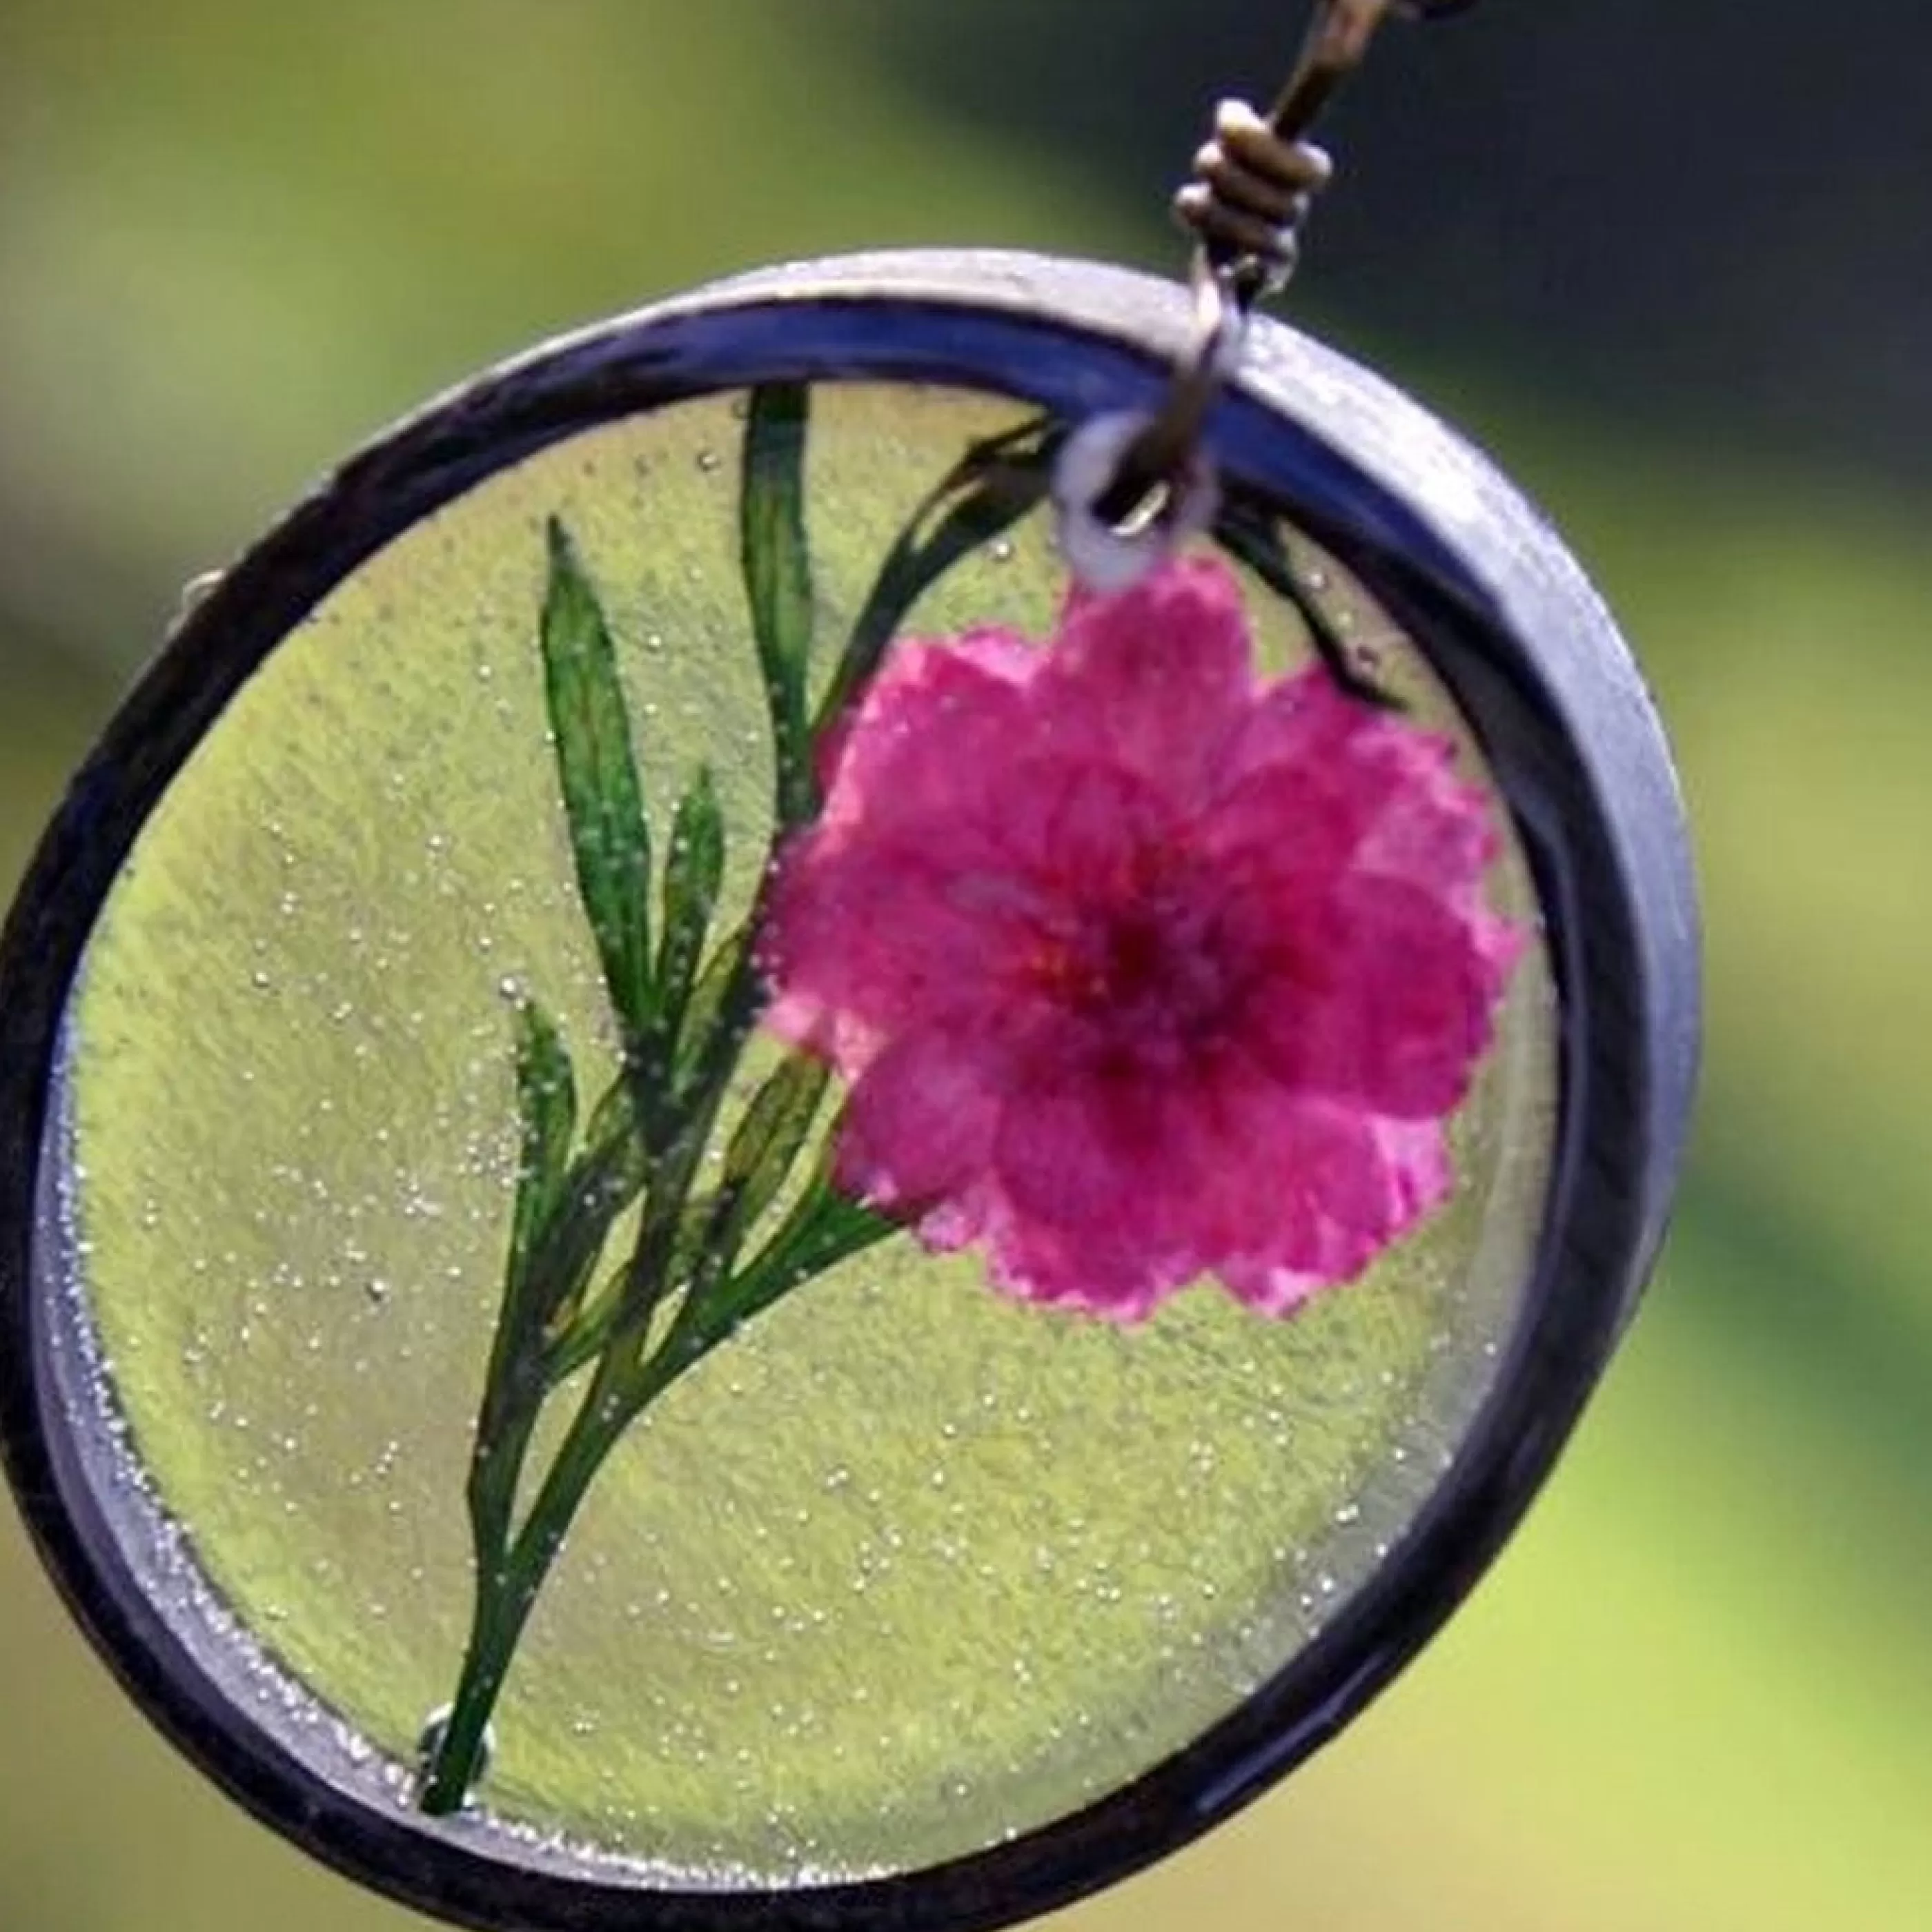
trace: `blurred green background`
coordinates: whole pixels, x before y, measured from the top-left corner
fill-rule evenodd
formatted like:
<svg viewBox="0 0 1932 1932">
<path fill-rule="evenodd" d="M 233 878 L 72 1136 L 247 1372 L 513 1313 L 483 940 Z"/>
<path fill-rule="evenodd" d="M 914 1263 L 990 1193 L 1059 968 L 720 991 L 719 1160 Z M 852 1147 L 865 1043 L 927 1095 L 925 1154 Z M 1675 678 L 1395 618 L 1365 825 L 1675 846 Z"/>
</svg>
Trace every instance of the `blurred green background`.
<svg viewBox="0 0 1932 1932">
<path fill-rule="evenodd" d="M 1065 1921 L 1098 1932 L 1307 1925 L 1331 1932 L 1906 1929 L 1932 1924 L 1932 1656 L 1921 1628 L 1932 1581 L 1932 1198 L 1919 1174 L 1932 1069 L 1932 899 L 1922 847 L 1932 795 L 1916 718 L 1932 701 L 1922 531 L 1932 496 L 1931 123 L 1922 105 L 1932 15 L 1904 0 L 1688 9 L 1664 0 L 1493 0 L 1460 22 L 1396 32 L 1333 124 L 1346 164 L 1290 313 L 1385 369 L 1483 440 L 1557 517 L 1638 642 L 1672 729 L 1695 818 L 1709 920 L 1710 1055 L 1701 1122 L 1678 1226 L 1648 1306 L 1547 1498 L 1466 1611 L 1404 1681 L 1339 1743 L 1232 1828 Z M 878 244 L 980 241 L 1179 264 L 1158 208 L 1217 91 L 1272 87 L 1300 26 L 1291 0 L 339 0 L 322 9 L 184 0 L 0 0 L 0 872 L 13 877 L 75 762 L 195 571 L 230 555 L 323 466 L 398 410 L 536 336 L 755 261 Z M 124 1702 L 70 1628 L 10 1515 L 0 1532 L 0 1924 L 9 1932 L 375 1932 L 417 1922 L 309 1864 L 204 1788 Z"/>
</svg>

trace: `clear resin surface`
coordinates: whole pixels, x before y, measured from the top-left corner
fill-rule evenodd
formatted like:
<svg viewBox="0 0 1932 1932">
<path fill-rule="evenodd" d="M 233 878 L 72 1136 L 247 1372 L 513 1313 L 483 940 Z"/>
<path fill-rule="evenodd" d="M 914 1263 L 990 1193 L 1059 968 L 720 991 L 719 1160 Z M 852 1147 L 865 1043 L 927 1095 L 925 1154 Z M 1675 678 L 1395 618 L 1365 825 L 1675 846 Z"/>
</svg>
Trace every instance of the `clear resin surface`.
<svg viewBox="0 0 1932 1932">
<path fill-rule="evenodd" d="M 476 488 L 377 553 L 296 628 L 217 722 L 148 823 L 97 928 L 70 1006 L 58 1116 L 72 1269 L 132 1459 L 213 1594 L 301 1696 L 265 1723 L 345 1726 L 406 1804 L 424 1724 L 450 1700 L 470 1627 L 474 1575 L 466 1490 L 523 1160 L 513 1017 L 536 996 L 569 1047 L 586 1110 L 616 1079 L 620 1042 L 572 859 L 538 640 L 550 520 L 566 528 L 609 619 L 650 820 L 668 828 L 700 763 L 711 772 L 724 832 L 719 934 L 752 911 L 772 830 L 773 750 L 740 553 L 742 397 L 690 401 L 566 441 Z M 1400 1544 L 1469 1430 L 1514 1333 L 1543 1214 L 1555 1101 L 1555 1008 L 1528 876 L 1498 800 L 1486 902 L 1524 937 L 1466 1098 L 1446 1123 L 1454 1191 L 1360 1275 L 1270 1316 L 1204 1280 L 1131 1323 L 995 1292 L 981 1246 L 935 1253 L 909 1228 L 837 1264 L 746 1324 L 640 1414 L 605 1463 L 545 1581 L 493 1714 L 493 1751 L 474 1795 L 484 1817 L 703 1886 L 916 1869 L 1037 1828 L 1132 1780 L 1227 1714 L 1304 1647 Z M 842 638 L 915 507 L 968 446 L 1023 422 L 1020 404 L 935 388 L 824 385 L 813 391 L 804 498 L 815 634 Z M 980 626 L 1050 639 L 1066 590 L 1048 514 L 1038 508 L 938 578 L 910 611 L 910 636 L 950 639 Z M 1290 532 L 1298 570 L 1353 656 L 1422 724 L 1456 738 L 1462 781 L 1487 789 L 1480 758 L 1418 654 L 1359 586 Z M 1244 569 L 1236 574 L 1262 672 L 1279 678 L 1311 656 L 1294 607 Z M 719 1137 L 787 1048 L 759 1036 L 737 1070 Z M 560 1398 L 536 1426 L 531 1469 L 555 1451 L 569 1408 Z"/>
</svg>

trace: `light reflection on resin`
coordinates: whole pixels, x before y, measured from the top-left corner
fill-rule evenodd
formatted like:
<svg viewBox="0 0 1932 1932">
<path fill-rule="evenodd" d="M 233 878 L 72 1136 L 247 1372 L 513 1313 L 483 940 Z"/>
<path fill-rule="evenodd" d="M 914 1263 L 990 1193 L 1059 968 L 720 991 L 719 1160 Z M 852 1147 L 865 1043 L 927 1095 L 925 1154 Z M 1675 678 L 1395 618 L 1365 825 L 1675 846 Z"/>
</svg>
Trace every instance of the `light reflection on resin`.
<svg viewBox="0 0 1932 1932">
<path fill-rule="evenodd" d="M 710 766 L 724 818 L 726 922 L 749 907 L 770 826 L 770 742 L 739 570 L 736 457 L 743 414 L 724 399 L 684 404 L 578 438 L 484 484 L 386 548 L 322 604 L 232 704 L 150 820 L 96 932 L 71 1007 L 65 1091 L 79 1276 L 139 1460 L 218 1596 L 283 1672 L 397 1765 L 450 1694 L 470 1607 L 464 1483 L 516 1182 L 511 1001 L 539 988 L 594 1092 L 614 1066 L 615 1041 L 557 801 L 536 638 L 548 518 L 564 519 L 608 601 L 652 818 L 665 824 L 698 760 Z M 539 1602 L 495 1718 L 496 1750 L 478 1796 L 505 1822 L 717 1884 L 919 1868 L 1034 1828 L 1133 1778 L 1226 1714 L 1307 1642 L 1398 1541 L 1463 1437 L 1510 1336 L 1540 1216 L 1553 1102 L 1553 994 L 1537 949 L 1515 970 L 1492 1052 L 1450 1132 L 1458 1183 L 1449 1205 L 1354 1284 L 1278 1322 L 1198 1288 L 1126 1328 L 991 1294 L 977 1256 L 933 1258 L 903 1234 L 838 1267 L 749 1325 L 639 1420 L 606 1468 Z M 815 392 L 808 499 L 821 620 L 842 631 L 926 479 L 1022 414 L 1016 404 L 934 391 L 826 387 Z M 1044 516 L 944 577 L 914 613 L 925 635 L 992 621 L 1036 637 L 1052 632 L 1062 580 Z M 1358 586 L 1310 550 L 1306 567 L 1351 650 L 1425 720 L 1458 730 L 1425 668 Z M 1298 619 L 1250 578 L 1246 614 L 1271 670 L 1306 656 Z M 1528 877 L 1513 848 L 1494 869 L 1496 908 L 1533 928 Z"/>
</svg>

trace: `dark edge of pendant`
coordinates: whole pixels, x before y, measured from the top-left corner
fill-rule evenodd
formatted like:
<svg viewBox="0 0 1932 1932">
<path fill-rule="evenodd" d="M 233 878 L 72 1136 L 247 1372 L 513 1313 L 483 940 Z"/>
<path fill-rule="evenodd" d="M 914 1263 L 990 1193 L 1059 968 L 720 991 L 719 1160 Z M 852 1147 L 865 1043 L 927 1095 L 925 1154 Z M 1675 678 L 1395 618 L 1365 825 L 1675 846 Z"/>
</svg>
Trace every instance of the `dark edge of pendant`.
<svg viewBox="0 0 1932 1932">
<path fill-rule="evenodd" d="M 319 600 L 378 548 L 475 483 L 556 441 L 618 418 L 759 380 L 926 380 L 991 389 L 1075 416 L 1153 404 L 1189 313 L 1182 290 L 1119 270 L 994 254 L 913 254 L 808 264 L 743 278 L 546 346 L 446 397 L 356 456 L 238 562 L 176 630 L 105 732 L 44 838 L 0 939 L 0 1448 L 42 1558 L 96 1647 L 158 1727 L 256 1815 L 338 1868 L 403 1901 L 489 1931 L 634 1932 L 910 1932 L 996 1927 L 1061 1906 L 1173 1850 L 1252 1799 L 1343 1726 L 1427 1640 L 1496 1556 L 1554 1462 L 1636 1301 L 1662 1232 L 1684 1134 L 1698 1048 L 1698 940 L 1685 830 L 1667 752 L 1640 680 L 1607 614 L 1549 526 L 1476 452 L 1382 382 L 1275 324 L 1257 325 L 1254 352 L 1210 430 L 1226 472 L 1279 503 L 1406 626 L 1470 719 L 1510 805 L 1541 898 L 1561 1000 L 1558 1139 L 1534 1279 L 1497 1384 L 1459 1456 L 1391 1556 L 1276 1676 L 1193 1744 L 1107 1798 L 1010 1844 L 902 1876 L 790 1892 L 644 1891 L 600 1872 L 524 1865 L 324 1776 L 251 1712 L 140 1584 L 128 1550 L 152 1537 L 153 1505 L 110 1481 L 112 1418 L 74 1396 L 78 1334 L 62 1318 L 45 1154 L 63 1012 L 98 912 L 148 813 L 232 696 Z"/>
</svg>

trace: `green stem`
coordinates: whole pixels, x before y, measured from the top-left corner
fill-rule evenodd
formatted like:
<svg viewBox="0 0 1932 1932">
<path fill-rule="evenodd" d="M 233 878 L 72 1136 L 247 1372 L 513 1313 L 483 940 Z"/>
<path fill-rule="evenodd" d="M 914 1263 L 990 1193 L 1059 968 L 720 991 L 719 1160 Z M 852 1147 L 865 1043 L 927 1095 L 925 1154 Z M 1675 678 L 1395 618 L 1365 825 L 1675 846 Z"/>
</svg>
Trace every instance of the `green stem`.
<svg viewBox="0 0 1932 1932">
<path fill-rule="evenodd" d="M 505 1558 L 486 1568 L 479 1562 L 472 1628 L 455 1696 L 427 1769 L 419 1801 L 423 1811 L 444 1816 L 460 1808 L 476 1778 L 488 1726 L 526 1623 L 555 1557 L 599 1467 L 640 1404 L 626 1400 L 614 1384 L 615 1352 L 605 1356 L 524 1526 Z"/>
<path fill-rule="evenodd" d="M 665 1285 L 662 1276 L 706 1135 L 700 1126 L 680 1142 L 652 1190 L 631 1267 L 631 1304 L 614 1328 L 591 1382 L 540 1490 L 513 1538 L 509 1538 L 508 1507 L 500 1519 L 502 1537 L 486 1556 L 480 1512 L 476 1598 L 472 1627 L 454 1700 L 426 1772 L 420 1802 L 424 1811 L 437 1816 L 458 1809 L 475 1780 L 487 1728 L 527 1620 L 596 1472 L 631 1422 L 692 1362 L 672 1346 L 675 1330 L 654 1355 L 640 1364 L 638 1358 Z M 520 1450 L 534 1420 L 534 1410 L 512 1431 Z"/>
<path fill-rule="evenodd" d="M 784 1149 L 785 1094 L 751 1135 L 737 1196 L 723 1187 L 694 1254 L 686 1232 L 691 1197 L 730 1083 L 766 997 L 754 956 L 772 868 L 783 840 L 815 814 L 814 753 L 864 691 L 908 610 L 936 578 L 1024 516 L 1045 494 L 1057 430 L 1034 422 L 973 448 L 918 508 L 866 598 L 814 716 L 805 704 L 812 608 L 801 467 L 807 402 L 802 389 L 760 392 L 748 436 L 743 528 L 746 578 L 772 713 L 778 780 L 769 864 L 742 938 L 718 950 L 716 999 L 692 973 L 716 890 L 717 856 L 687 851 L 681 890 L 668 872 L 665 960 L 653 974 L 645 913 L 632 902 L 648 884 L 649 842 L 607 625 L 558 526 L 544 635 L 550 709 L 584 904 L 598 940 L 625 1045 L 622 1080 L 592 1118 L 588 1146 L 533 1215 L 528 1252 L 515 1248 L 472 1450 L 469 1492 L 476 1573 L 471 1626 L 449 1715 L 427 1750 L 418 1804 L 432 1816 L 457 1811 L 476 1780 L 488 1726 L 530 1616 L 598 1469 L 630 1424 L 685 1372 L 802 1280 L 893 1232 L 894 1224 L 830 1192 L 821 1172 L 757 1258 L 740 1267 L 736 1250 L 796 1153 Z M 547 1398 L 595 1352 L 598 1364 L 560 1448 L 520 1525 L 515 1508 L 531 1442 Z M 614 1222 L 641 1190 L 645 1203 L 634 1250 L 615 1286 L 587 1304 L 590 1276 Z M 722 837 L 700 784 L 680 812 L 685 842 Z M 658 1310 L 682 1286 L 682 1300 L 650 1350 Z M 703 906 L 687 934 L 674 916 L 686 902 Z M 568 1057 L 552 1031 L 544 1040 L 567 1075 Z"/>
<path fill-rule="evenodd" d="M 760 1001 L 757 974 L 748 950 L 733 974 L 675 1140 L 662 1154 L 646 1188 L 646 1208 L 627 1274 L 626 1305 L 607 1341 L 590 1387 L 521 1526 L 510 1538 L 511 1496 L 535 1418 L 535 1406 L 514 1408 L 505 1432 L 485 1449 L 481 1440 L 472 1470 L 472 1514 L 476 1531 L 476 1590 L 471 1630 L 451 1712 L 434 1747 L 418 1802 L 424 1813 L 440 1816 L 459 1809 L 476 1776 L 488 1726 L 530 1612 L 596 1472 L 631 1421 L 710 1348 L 692 1347 L 692 1293 L 654 1354 L 638 1360 L 655 1312 L 668 1291 L 678 1230 L 719 1108 Z"/>
</svg>

